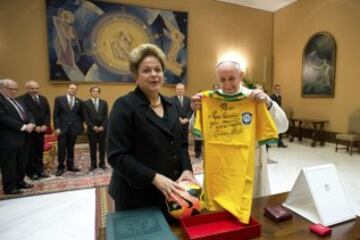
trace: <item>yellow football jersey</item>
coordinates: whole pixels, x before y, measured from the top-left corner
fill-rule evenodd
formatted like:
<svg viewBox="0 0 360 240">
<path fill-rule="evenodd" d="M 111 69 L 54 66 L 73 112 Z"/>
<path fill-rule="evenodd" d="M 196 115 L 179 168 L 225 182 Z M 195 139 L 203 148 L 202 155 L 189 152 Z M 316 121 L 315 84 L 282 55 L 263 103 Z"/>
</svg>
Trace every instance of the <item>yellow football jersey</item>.
<svg viewBox="0 0 360 240">
<path fill-rule="evenodd" d="M 228 96 L 215 91 L 204 91 L 201 101 L 202 105 L 202 109 L 196 112 L 196 118 L 194 128 L 192 132 L 195 136 L 202 137 L 204 141 L 204 177 L 205 205 L 208 210 L 212 211 L 225 209 L 231 213 L 242 223 L 248 223 L 250 218 L 253 192 L 254 168 L 254 155 L 256 142 L 262 144 L 277 141 L 278 135 L 276 127 L 264 103 L 257 103 L 250 100 L 241 93 L 232 96 Z"/>
</svg>

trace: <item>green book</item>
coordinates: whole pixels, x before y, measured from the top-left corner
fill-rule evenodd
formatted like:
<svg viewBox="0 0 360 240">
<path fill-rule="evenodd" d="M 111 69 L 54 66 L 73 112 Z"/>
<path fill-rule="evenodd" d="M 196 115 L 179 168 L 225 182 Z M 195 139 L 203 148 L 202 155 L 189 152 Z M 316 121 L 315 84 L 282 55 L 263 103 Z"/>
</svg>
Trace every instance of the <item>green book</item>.
<svg viewBox="0 0 360 240">
<path fill-rule="evenodd" d="M 106 232 L 107 240 L 161 240 L 159 239 L 173 240 L 177 239 L 172 232 L 163 214 L 160 209 L 155 207 L 145 208 L 130 210 L 126 210 L 110 214 L 109 213 L 107 217 Z"/>
</svg>

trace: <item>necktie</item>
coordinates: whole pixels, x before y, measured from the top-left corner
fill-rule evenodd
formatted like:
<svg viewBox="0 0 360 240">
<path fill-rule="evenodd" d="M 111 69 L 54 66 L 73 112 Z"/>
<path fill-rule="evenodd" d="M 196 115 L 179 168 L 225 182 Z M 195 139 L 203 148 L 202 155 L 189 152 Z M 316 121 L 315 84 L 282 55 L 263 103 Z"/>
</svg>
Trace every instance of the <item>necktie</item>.
<svg viewBox="0 0 360 240">
<path fill-rule="evenodd" d="M 34 101 L 39 105 L 40 105 L 39 97 L 37 96 L 33 96 Z"/>
<path fill-rule="evenodd" d="M 14 99 L 10 99 L 14 104 L 16 109 L 20 116 L 23 121 L 25 121 L 27 116 L 25 111 L 21 105 Z"/>
<path fill-rule="evenodd" d="M 99 107 L 99 103 L 98 99 L 94 99 L 94 104 L 96 112 L 98 112 Z"/>
<path fill-rule="evenodd" d="M 181 107 L 183 107 L 183 97 L 179 97 L 179 99 Z"/>
<path fill-rule="evenodd" d="M 74 98 L 72 97 L 70 97 L 70 103 L 69 101 L 70 109 L 73 109 L 74 105 Z"/>
</svg>

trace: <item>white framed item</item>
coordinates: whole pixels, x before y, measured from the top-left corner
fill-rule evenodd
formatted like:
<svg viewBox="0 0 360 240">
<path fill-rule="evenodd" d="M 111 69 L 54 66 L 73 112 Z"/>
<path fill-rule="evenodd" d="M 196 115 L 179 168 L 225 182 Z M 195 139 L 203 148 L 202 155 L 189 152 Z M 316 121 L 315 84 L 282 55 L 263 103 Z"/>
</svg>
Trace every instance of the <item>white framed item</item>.
<svg viewBox="0 0 360 240">
<path fill-rule="evenodd" d="M 337 174 L 335 166 L 331 163 L 326 165 L 321 165 L 302 169 L 291 191 L 283 204 L 286 207 L 314 223 L 318 223 L 329 226 L 350 220 L 356 218 L 356 216 L 351 206 L 351 202 L 343 189 Z"/>
</svg>

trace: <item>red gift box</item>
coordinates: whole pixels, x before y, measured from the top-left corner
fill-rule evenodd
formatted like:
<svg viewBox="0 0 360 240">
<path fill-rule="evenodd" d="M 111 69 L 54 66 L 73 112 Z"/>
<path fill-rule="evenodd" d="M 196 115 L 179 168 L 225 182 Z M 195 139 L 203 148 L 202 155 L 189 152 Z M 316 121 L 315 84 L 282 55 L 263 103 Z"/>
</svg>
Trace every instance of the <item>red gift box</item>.
<svg viewBox="0 0 360 240">
<path fill-rule="evenodd" d="M 231 240 L 244 240 L 259 237 L 261 233 L 261 225 L 257 221 L 252 218 L 250 218 L 249 224 L 244 224 L 240 222 L 232 215 L 229 212 L 224 211 L 215 213 L 203 214 L 184 218 L 180 220 L 181 224 L 188 239 L 193 240 L 224 240 L 222 239 Z"/>
<path fill-rule="evenodd" d="M 309 227 L 310 231 L 316 234 L 321 237 L 324 237 L 330 235 L 332 231 L 331 228 L 325 226 L 321 224 L 314 224 Z"/>
</svg>

